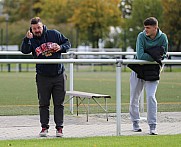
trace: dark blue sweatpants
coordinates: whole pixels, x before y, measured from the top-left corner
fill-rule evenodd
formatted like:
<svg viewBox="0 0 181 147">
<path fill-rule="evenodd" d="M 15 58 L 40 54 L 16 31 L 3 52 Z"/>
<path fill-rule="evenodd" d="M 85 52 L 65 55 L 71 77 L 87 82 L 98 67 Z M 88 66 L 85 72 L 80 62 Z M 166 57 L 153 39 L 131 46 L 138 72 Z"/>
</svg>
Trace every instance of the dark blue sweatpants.
<svg viewBox="0 0 181 147">
<path fill-rule="evenodd" d="M 54 121 L 56 125 L 56 128 L 63 128 L 64 114 L 64 101 L 66 90 L 65 82 L 66 84 L 65 78 L 65 74 L 61 74 L 56 76 L 51 77 L 47 76 L 43 76 L 38 74 L 36 74 L 36 79 L 37 89 L 39 104 L 40 119 L 41 127 L 44 128 L 49 128 L 49 111 L 51 96 L 53 100 L 54 110 Z"/>
</svg>

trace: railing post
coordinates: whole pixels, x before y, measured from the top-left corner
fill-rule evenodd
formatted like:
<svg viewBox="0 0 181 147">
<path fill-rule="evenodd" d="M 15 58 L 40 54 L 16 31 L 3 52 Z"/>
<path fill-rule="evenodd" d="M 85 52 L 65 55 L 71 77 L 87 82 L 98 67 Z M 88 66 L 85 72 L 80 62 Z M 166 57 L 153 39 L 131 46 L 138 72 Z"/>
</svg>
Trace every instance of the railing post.
<svg viewBox="0 0 181 147">
<path fill-rule="evenodd" d="M 73 67 L 73 63 L 68 64 L 70 65 L 69 69 L 70 75 L 70 81 L 69 90 L 72 91 L 73 91 L 73 71 L 74 73 L 73 69 L 74 71 Z M 73 99 L 71 99 L 71 96 L 69 96 L 70 102 L 69 101 L 70 107 L 70 113 L 73 114 Z M 71 51 L 69 57 L 71 59 L 73 59 L 74 55 L 73 51 L 72 53 Z"/>
<path fill-rule="evenodd" d="M 117 136 L 121 135 L 121 62 L 117 62 L 116 69 L 116 120 L 117 118 L 116 123 L 117 128 L 116 126 L 116 128 Z"/>
</svg>

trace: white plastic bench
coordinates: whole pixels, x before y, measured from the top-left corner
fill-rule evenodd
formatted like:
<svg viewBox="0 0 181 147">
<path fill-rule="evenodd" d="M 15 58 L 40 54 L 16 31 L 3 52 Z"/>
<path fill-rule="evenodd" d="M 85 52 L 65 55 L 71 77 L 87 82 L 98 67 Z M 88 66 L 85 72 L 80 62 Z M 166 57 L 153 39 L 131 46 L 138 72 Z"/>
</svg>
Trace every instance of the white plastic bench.
<svg viewBox="0 0 181 147">
<path fill-rule="evenodd" d="M 106 113 L 106 117 L 108 122 L 108 117 L 107 102 L 107 98 L 112 98 L 110 97 L 112 96 L 103 94 L 91 93 L 79 91 L 66 91 L 66 95 L 70 96 L 70 98 L 64 103 L 67 103 L 70 99 L 75 98 L 76 98 L 77 114 L 78 117 L 78 106 L 79 108 L 80 104 L 84 104 L 83 105 L 86 110 L 87 117 L 87 121 L 88 123 L 89 107 L 90 99 L 94 100 L 96 104 L 97 103 Z M 96 99 L 98 98 L 104 98 L 105 102 L 105 107 L 103 107 Z M 86 105 L 84 103 L 84 101 L 87 97 L 88 101 L 88 104 L 86 108 Z M 80 103 L 79 101 L 80 99 Z"/>
</svg>

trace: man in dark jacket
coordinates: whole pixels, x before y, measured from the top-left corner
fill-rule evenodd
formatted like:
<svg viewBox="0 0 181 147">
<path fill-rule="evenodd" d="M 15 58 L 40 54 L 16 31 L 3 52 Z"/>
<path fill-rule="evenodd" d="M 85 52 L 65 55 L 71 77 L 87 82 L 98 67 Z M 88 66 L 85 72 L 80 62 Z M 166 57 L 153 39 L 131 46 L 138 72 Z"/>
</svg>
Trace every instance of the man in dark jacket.
<svg viewBox="0 0 181 147">
<path fill-rule="evenodd" d="M 39 103 L 40 121 L 42 129 L 39 135 L 42 137 L 46 137 L 48 133 L 49 125 L 49 110 L 51 95 L 53 99 L 54 111 L 54 119 L 56 126 L 56 136 L 58 137 L 62 137 L 63 135 L 62 130 L 63 126 L 64 110 L 64 104 L 63 106 L 66 91 L 65 88 L 65 79 L 64 68 L 63 64 L 36 64 L 36 80 L 38 97 Z M 61 53 L 65 53 L 71 46 L 71 45 L 68 39 L 62 34 L 56 30 L 48 30 L 39 17 L 36 17 L 31 19 L 31 26 L 29 31 L 27 32 L 25 37 L 22 42 L 21 48 L 21 52 L 25 54 L 27 54 L 32 53 L 33 57 L 39 59 L 60 59 L 61 57 Z"/>
</svg>

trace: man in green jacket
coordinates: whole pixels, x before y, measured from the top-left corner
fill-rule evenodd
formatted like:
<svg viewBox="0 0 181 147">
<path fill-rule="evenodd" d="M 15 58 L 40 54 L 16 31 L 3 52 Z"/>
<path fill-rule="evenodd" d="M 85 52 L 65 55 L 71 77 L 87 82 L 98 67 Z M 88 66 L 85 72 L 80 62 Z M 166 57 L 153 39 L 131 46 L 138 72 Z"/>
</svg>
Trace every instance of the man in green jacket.
<svg viewBox="0 0 181 147">
<path fill-rule="evenodd" d="M 139 125 L 140 116 L 139 111 L 139 98 L 144 87 L 146 91 L 147 107 L 147 121 L 150 129 L 149 134 L 152 135 L 157 135 L 156 127 L 157 123 L 157 101 L 155 96 L 156 94 L 157 87 L 159 83 L 159 79 L 157 80 L 149 80 L 150 76 L 154 79 L 154 75 L 155 71 L 156 73 L 160 72 L 158 68 L 152 68 L 155 66 L 144 65 L 143 72 L 145 77 L 141 78 L 139 76 L 136 72 L 132 71 L 131 75 L 130 76 L 130 109 L 129 107 L 131 120 L 133 124 L 133 131 L 137 132 L 141 132 L 142 131 Z M 145 19 L 143 23 L 144 25 L 144 31 L 139 33 L 137 38 L 136 47 L 136 57 L 138 60 L 155 61 L 149 54 L 145 52 L 145 50 L 159 47 L 164 49 L 164 52 L 163 59 L 166 54 L 168 50 L 168 40 L 166 34 L 163 33 L 159 28 L 157 19 L 154 17 L 150 17 L 146 19 Z M 144 79 L 149 79 L 147 80 Z"/>
</svg>

